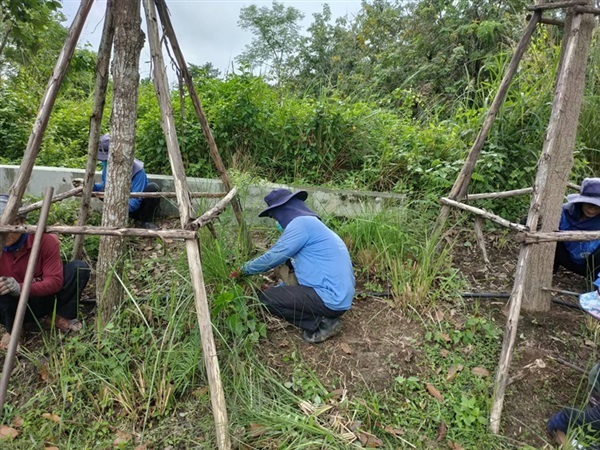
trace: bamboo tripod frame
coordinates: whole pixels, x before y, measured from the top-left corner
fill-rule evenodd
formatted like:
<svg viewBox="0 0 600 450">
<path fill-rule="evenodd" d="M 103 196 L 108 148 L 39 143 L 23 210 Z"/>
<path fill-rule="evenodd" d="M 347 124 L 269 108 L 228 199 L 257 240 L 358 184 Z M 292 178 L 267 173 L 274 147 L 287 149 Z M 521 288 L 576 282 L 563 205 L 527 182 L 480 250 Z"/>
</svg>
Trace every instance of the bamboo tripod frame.
<svg viewBox="0 0 600 450">
<path fill-rule="evenodd" d="M 176 197 L 182 229 L 176 230 L 153 230 L 113 227 L 90 227 L 86 225 L 92 195 L 92 189 L 97 159 L 97 150 L 108 81 L 109 63 L 114 37 L 113 8 L 114 0 L 107 0 L 105 20 L 96 69 L 95 99 L 91 118 L 86 169 L 83 186 L 53 197 L 51 191 L 41 203 L 18 209 L 31 175 L 51 111 L 87 17 L 94 0 L 81 0 L 81 4 L 70 28 L 69 33 L 43 97 L 16 180 L 9 190 L 9 198 L 4 213 L 0 219 L 0 250 L 6 233 L 51 232 L 62 234 L 76 234 L 73 258 L 80 257 L 83 247 L 83 235 L 158 237 L 162 239 L 184 239 L 195 297 L 195 303 L 211 397 L 217 443 L 219 450 L 229 450 L 231 445 L 228 429 L 227 411 L 214 339 L 200 256 L 200 243 L 197 232 L 200 227 L 206 226 L 210 228 L 213 220 L 231 203 L 245 240 L 246 250 L 252 247 L 249 234 L 243 218 L 241 204 L 237 196 L 237 189 L 232 185 L 213 138 L 170 20 L 165 0 L 141 0 L 144 7 L 153 65 L 153 80 L 161 111 L 161 123 L 165 137 L 175 185 L 175 193 L 157 193 L 157 197 Z M 164 33 L 173 49 L 181 72 L 186 82 L 197 115 L 208 143 L 210 152 L 226 192 L 217 194 L 207 193 L 191 193 L 188 186 L 177 138 L 159 32 L 157 6 Z M 11 226 L 18 214 L 40 208 L 47 209 L 51 203 L 76 195 L 81 195 L 81 204 L 77 227 L 46 227 L 42 220 L 37 226 Z M 223 197 L 215 206 L 197 218 L 193 217 L 191 201 L 193 197 Z M 153 196 L 143 193 L 131 193 L 135 197 L 148 197 Z M 7 359 L 11 364 L 17 344 Z M 5 398 L 0 390 L 0 402 Z"/>
<path fill-rule="evenodd" d="M 440 200 L 443 205 L 436 226 L 436 234 L 442 230 L 448 217 L 450 207 L 462 209 L 521 233 L 518 238 L 522 243 L 515 273 L 514 285 L 509 302 L 510 307 L 495 382 L 492 406 L 490 414 L 490 430 L 495 434 L 499 433 L 501 417 L 506 387 L 509 380 L 508 374 L 516 338 L 518 322 L 532 248 L 530 244 L 546 242 L 597 240 L 600 236 L 600 232 L 543 233 L 535 232 L 539 221 L 541 205 L 549 183 L 553 181 L 550 168 L 552 152 L 556 152 L 560 126 L 564 124 L 563 115 L 569 100 L 566 95 L 566 87 L 577 64 L 581 64 L 580 46 L 584 47 L 583 64 L 589 43 L 581 43 L 583 16 L 587 14 L 599 14 L 600 10 L 585 7 L 590 3 L 586 0 L 576 0 L 565 2 L 556 2 L 528 7 L 533 13 L 521 40 L 517 47 L 480 131 L 454 184 L 449 196 Z M 563 58 L 559 67 L 552 113 L 545 143 L 539 163 L 534 187 L 500 193 L 470 195 L 469 199 L 504 198 L 516 195 L 532 193 L 531 204 L 526 226 L 514 223 L 479 208 L 475 208 L 460 201 L 467 196 L 468 188 L 476 163 L 492 124 L 506 95 L 508 88 L 537 24 L 542 22 L 542 11 L 558 8 L 570 8 L 572 12 L 572 20 L 568 21 L 569 27 L 565 32 L 569 38 L 563 49 Z M 568 185 L 565 181 L 562 192 Z M 570 148 L 571 155 L 574 148 Z"/>
</svg>

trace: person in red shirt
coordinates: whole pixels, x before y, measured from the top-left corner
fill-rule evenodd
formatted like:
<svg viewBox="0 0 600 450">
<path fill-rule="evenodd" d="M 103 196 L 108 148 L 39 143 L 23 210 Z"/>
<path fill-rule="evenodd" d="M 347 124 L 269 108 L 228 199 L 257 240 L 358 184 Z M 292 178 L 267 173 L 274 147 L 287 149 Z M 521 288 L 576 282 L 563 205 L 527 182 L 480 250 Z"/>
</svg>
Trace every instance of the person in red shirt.
<svg viewBox="0 0 600 450">
<path fill-rule="evenodd" d="M 42 237 L 39 256 L 36 263 L 24 322 L 31 322 L 53 314 L 55 319 L 55 326 L 62 331 L 78 331 L 82 326 L 77 317 L 79 298 L 89 279 L 90 273 L 89 266 L 82 261 L 74 260 L 62 265 L 59 241 L 55 235 L 46 233 Z M 0 322 L 7 331 L 0 341 L 0 348 L 6 348 L 12 331 L 20 294 L 31 252 L 34 236 L 28 234 L 8 233 L 0 257 Z M 0 195 L 0 216 L 2 215 L 8 199 L 8 195 Z M 17 217 L 16 225 L 24 224 L 24 217 Z"/>
</svg>

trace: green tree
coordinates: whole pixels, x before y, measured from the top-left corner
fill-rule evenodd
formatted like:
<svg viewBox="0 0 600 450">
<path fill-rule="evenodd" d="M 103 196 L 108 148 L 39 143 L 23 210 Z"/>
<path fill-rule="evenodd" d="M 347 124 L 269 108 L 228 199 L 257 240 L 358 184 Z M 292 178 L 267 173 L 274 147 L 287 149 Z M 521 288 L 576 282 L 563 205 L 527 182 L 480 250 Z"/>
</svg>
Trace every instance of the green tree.
<svg viewBox="0 0 600 450">
<path fill-rule="evenodd" d="M 242 29 L 251 31 L 254 35 L 251 42 L 237 59 L 239 63 L 250 67 L 265 66 L 267 70 L 267 75 L 273 78 L 279 83 L 283 81 L 295 70 L 289 64 L 293 59 L 300 41 L 300 34 L 298 22 L 305 16 L 297 9 L 292 7 L 287 7 L 282 3 L 273 0 L 272 8 L 253 5 L 241 8 L 238 24 Z"/>
</svg>

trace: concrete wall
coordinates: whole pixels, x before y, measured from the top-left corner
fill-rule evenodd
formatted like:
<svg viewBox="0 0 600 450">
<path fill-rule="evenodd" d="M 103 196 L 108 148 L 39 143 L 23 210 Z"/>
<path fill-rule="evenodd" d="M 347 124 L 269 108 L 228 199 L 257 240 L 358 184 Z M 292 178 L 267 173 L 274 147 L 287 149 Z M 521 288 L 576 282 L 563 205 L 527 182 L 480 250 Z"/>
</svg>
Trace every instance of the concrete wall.
<svg viewBox="0 0 600 450">
<path fill-rule="evenodd" d="M 390 209 L 398 208 L 403 202 L 405 197 L 399 194 L 317 188 L 305 188 L 310 193 L 306 203 L 319 214 L 347 217 L 375 214 L 385 209 Z M 82 178 L 84 174 L 84 169 L 75 169 L 35 166 L 25 194 L 36 196 L 41 196 L 47 186 L 53 186 L 55 195 L 72 189 L 71 181 L 75 178 Z M 253 223 L 269 223 L 268 219 L 257 219 L 257 214 L 265 208 L 264 197 L 271 189 L 288 186 L 268 183 L 250 185 L 240 188 L 240 196 L 247 220 Z M 222 184 L 220 180 L 187 177 L 190 189 L 194 192 L 222 192 Z M 7 193 L 16 178 L 19 166 L 0 165 L 0 193 Z M 148 178 L 161 186 L 162 191 L 174 191 L 174 187 L 172 177 L 168 176 L 148 174 Z M 161 212 L 166 215 L 178 215 L 176 200 L 173 198 L 161 200 Z M 195 201 L 199 214 L 214 205 L 219 199 L 203 199 Z M 101 209 L 102 202 L 93 198 L 93 204 L 95 208 Z M 291 187 L 294 192 L 303 188 Z M 100 181 L 100 171 L 95 176 Z"/>
</svg>

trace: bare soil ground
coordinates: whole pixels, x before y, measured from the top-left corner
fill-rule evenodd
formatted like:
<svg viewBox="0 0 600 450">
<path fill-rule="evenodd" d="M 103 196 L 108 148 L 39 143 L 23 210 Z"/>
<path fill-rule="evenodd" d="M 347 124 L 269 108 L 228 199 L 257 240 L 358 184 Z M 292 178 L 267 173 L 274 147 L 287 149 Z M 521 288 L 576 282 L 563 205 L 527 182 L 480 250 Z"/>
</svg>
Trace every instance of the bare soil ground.
<svg viewBox="0 0 600 450">
<path fill-rule="evenodd" d="M 331 389 L 347 389 L 349 393 L 365 389 L 378 391 L 389 388 L 397 376 L 421 375 L 432 368 L 423 367 L 417 344 L 423 340 L 424 332 L 421 321 L 408 311 L 393 307 L 392 302 L 382 298 L 366 296 L 357 298 L 351 310 L 342 317 L 344 329 L 341 334 L 319 345 L 306 344 L 297 329 L 275 318 L 266 318 L 270 335 L 261 347 L 270 364 L 283 374 L 290 372 L 289 355 L 296 351 L 318 374 L 320 379 Z M 502 433 L 516 441 L 540 448 L 549 442 L 545 430 L 546 419 L 564 405 L 581 405 L 585 400 L 585 376 L 570 366 L 557 362 L 555 356 L 587 371 L 595 361 L 596 347 L 594 340 L 595 322 L 581 311 L 553 303 L 551 312 L 543 314 L 522 314 L 510 373 L 511 381 L 505 396 Z M 486 236 L 490 264 L 486 266 L 472 231 L 454 232 L 453 266 L 458 269 L 468 284 L 466 292 L 511 293 L 519 246 L 510 236 L 492 233 Z M 428 320 L 440 310 L 457 310 L 466 317 L 473 308 L 477 308 L 504 330 L 506 316 L 501 312 L 507 301 L 503 298 L 491 298 L 438 305 L 435 311 L 420 311 L 421 319 Z M 564 291 L 586 292 L 588 288 L 584 279 L 561 269 L 554 277 L 554 287 Z M 576 304 L 576 296 L 553 293 L 554 300 Z"/>
</svg>

